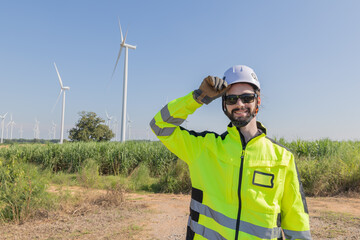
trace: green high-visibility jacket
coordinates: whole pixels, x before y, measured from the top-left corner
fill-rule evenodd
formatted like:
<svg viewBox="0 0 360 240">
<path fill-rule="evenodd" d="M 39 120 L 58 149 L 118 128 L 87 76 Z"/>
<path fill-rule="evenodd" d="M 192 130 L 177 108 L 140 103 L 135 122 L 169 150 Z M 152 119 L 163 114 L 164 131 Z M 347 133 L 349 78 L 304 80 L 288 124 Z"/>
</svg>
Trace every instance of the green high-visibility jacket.
<svg viewBox="0 0 360 240">
<path fill-rule="evenodd" d="M 169 103 L 159 112 L 155 116 L 150 123 L 152 130 L 167 148 L 188 164 L 192 183 L 192 192 L 187 232 L 187 239 L 277 239 L 282 237 L 281 230 L 283 230 L 287 239 L 311 239 L 308 210 L 305 198 L 293 154 L 287 149 L 266 136 L 266 129 L 258 122 L 259 133 L 246 144 L 238 129 L 230 124 L 227 131 L 221 135 L 211 132 L 198 133 L 179 127 L 189 115 L 202 105 L 195 101 L 191 93 Z"/>
</svg>

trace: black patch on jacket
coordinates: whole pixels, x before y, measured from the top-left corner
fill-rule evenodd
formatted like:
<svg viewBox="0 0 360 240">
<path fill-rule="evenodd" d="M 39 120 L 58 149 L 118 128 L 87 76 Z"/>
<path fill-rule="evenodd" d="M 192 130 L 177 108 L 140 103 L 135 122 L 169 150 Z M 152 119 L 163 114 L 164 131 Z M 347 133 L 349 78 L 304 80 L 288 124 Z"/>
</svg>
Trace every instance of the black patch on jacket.
<svg viewBox="0 0 360 240">
<path fill-rule="evenodd" d="M 180 126 L 180 129 L 184 131 L 186 131 L 191 135 L 195 136 L 196 137 L 204 137 L 208 134 L 214 134 L 216 138 L 221 137 L 221 138 L 223 141 L 228 133 L 227 131 L 220 135 L 215 132 L 210 131 L 196 132 L 192 130 L 188 130 Z"/>
<path fill-rule="evenodd" d="M 186 240 L 193 240 L 195 235 L 195 232 L 193 231 L 192 230 L 188 225 L 187 228 Z"/>
<path fill-rule="evenodd" d="M 191 198 L 201 203 L 202 203 L 203 199 L 203 191 L 199 189 L 192 187 Z"/>
<path fill-rule="evenodd" d="M 191 197 L 192 199 L 197 201 L 201 203 L 202 203 L 203 199 L 203 191 L 199 189 L 192 187 Z M 188 225 L 187 229 L 186 240 L 190 240 L 194 239 L 195 233 Z M 195 211 L 190 208 L 190 216 L 193 221 L 198 222 L 199 220 L 199 213 Z"/>
<path fill-rule="evenodd" d="M 192 187 L 191 198 L 201 203 L 202 203 L 203 199 L 203 191 L 199 189 Z M 198 222 L 199 218 L 199 213 L 195 211 L 190 208 L 190 215 L 192 220 Z"/>
</svg>

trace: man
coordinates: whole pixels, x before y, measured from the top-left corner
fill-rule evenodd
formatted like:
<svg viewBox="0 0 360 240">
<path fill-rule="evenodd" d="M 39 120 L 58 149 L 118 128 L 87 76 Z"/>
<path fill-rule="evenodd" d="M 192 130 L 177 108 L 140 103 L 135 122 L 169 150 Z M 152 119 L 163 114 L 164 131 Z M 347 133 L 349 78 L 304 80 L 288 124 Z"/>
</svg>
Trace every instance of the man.
<svg viewBox="0 0 360 240">
<path fill-rule="evenodd" d="M 260 84 L 254 71 L 243 64 L 229 68 L 225 73 L 223 79 L 216 77 L 209 76 L 201 83 L 200 88 L 181 98 L 172 101 L 159 112 L 150 123 L 151 128 L 167 148 L 188 164 L 192 183 L 192 190 L 190 208 L 190 213 L 187 230 L 187 239 L 282 239 L 282 230 L 287 239 L 311 239 L 308 211 L 306 202 L 293 154 L 287 149 L 266 136 L 266 129 L 256 119 L 260 104 Z M 204 104 L 208 104 L 222 95 L 222 109 L 231 121 L 226 132 L 221 135 L 208 131 L 199 133 L 186 130 L 180 126 L 188 116 Z"/>
</svg>

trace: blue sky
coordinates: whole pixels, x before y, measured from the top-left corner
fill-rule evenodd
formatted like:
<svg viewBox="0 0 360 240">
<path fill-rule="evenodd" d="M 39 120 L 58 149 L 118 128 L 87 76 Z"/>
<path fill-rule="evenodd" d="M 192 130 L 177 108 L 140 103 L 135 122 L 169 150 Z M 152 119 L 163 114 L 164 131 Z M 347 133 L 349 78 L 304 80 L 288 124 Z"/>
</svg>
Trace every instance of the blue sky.
<svg viewBox="0 0 360 240">
<path fill-rule="evenodd" d="M 119 49 L 120 37 L 117 21 L 119 16 L 124 33 L 128 28 L 127 43 L 138 46 L 136 50 L 129 50 L 128 111 L 131 122 L 131 139 L 148 139 L 148 122 L 166 102 L 185 95 L 199 86 L 203 78 L 210 74 L 222 77 L 225 70 L 234 65 L 245 64 L 254 69 L 262 85 L 262 105 L 258 117 L 268 130 L 269 136 L 291 140 L 298 139 L 312 140 L 326 138 L 337 140 L 359 140 L 360 130 L 358 123 L 360 119 L 359 102 L 360 75 L 359 71 L 360 55 L 360 2 L 354 1 L 317 0 L 291 1 L 207 1 L 203 0 L 189 1 L 90 1 L 79 0 L 75 1 L 1 1 L 0 6 L 0 98 L 0 115 L 9 112 L 5 122 L 6 126 L 12 113 L 16 125 L 13 131 L 13 138 L 19 138 L 19 129 L 22 125 L 24 138 L 34 138 L 33 129 L 36 117 L 40 122 L 40 138 L 47 138 L 53 120 L 57 125 L 57 139 L 59 134 L 61 102 L 52 110 L 60 90 L 53 62 L 57 63 L 64 85 L 71 87 L 66 96 L 65 130 L 70 130 L 78 120 L 80 111 L 93 111 L 105 120 L 105 110 L 121 121 L 124 54 L 112 80 L 111 76 Z M 196 131 L 211 130 L 221 133 L 226 130 L 228 119 L 222 114 L 220 99 L 204 106 L 188 118 L 187 127 Z M 150 139 L 156 139 L 151 132 Z"/>
</svg>

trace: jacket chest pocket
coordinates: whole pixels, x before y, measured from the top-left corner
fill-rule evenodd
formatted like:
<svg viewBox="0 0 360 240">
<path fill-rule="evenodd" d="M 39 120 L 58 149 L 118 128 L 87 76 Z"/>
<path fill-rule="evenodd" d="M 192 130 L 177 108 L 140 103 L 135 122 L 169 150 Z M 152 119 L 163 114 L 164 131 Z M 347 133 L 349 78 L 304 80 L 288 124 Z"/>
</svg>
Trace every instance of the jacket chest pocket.
<svg viewBox="0 0 360 240">
<path fill-rule="evenodd" d="M 257 186 L 269 188 L 273 188 L 274 186 L 274 180 L 275 176 L 273 173 L 269 173 L 258 171 L 255 170 L 253 174 L 252 183 L 252 184 Z"/>
<path fill-rule="evenodd" d="M 281 199 L 283 194 L 284 188 L 285 175 L 286 165 L 280 162 L 270 161 L 256 161 L 258 162 L 249 163 L 244 172 L 243 181 L 242 195 L 251 208 L 255 211 L 262 212 L 274 213 L 279 211 Z"/>
</svg>

